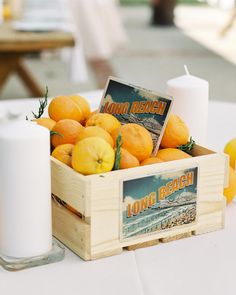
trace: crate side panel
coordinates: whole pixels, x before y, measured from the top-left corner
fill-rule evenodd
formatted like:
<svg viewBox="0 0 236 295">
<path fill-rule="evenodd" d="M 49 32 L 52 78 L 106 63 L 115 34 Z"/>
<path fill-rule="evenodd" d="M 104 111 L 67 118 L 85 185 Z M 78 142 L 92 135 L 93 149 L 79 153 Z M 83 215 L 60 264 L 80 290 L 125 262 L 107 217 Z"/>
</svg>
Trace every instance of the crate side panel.
<svg viewBox="0 0 236 295">
<path fill-rule="evenodd" d="M 98 257 L 99 253 L 103 253 L 106 251 L 111 251 L 120 249 L 127 245 L 120 241 L 120 236 L 121 204 L 121 194 L 120 189 L 121 181 L 128 178 L 134 178 L 143 177 L 164 171 L 170 171 L 174 169 L 181 169 L 184 167 L 188 167 L 197 163 L 196 159 L 192 158 L 185 161 L 177 161 L 162 163 L 155 165 L 150 165 L 145 167 L 141 167 L 113 172 L 101 175 L 90 176 L 91 184 L 91 253 L 92 257 Z M 186 227 L 186 229 L 180 229 L 177 233 L 182 233 L 188 230 L 193 230 L 192 224 L 191 227 Z M 141 242 L 154 239 L 152 237 L 146 236 Z M 133 244 L 137 243 L 132 240 L 127 244 Z M 167 234 L 161 234 L 165 236 Z"/>
<path fill-rule="evenodd" d="M 214 154 L 214 156 L 207 158 L 202 162 L 199 156 L 200 162 L 199 192 L 198 209 L 198 220 L 196 228 L 193 233 L 197 235 L 210 232 L 224 228 L 226 202 L 223 194 L 225 183 L 225 175 L 227 174 L 228 166 L 228 158 L 223 154 Z"/>
<path fill-rule="evenodd" d="M 52 193 L 68 204 L 79 212 L 86 217 L 90 216 L 89 193 L 89 186 L 90 182 L 87 180 L 85 176 L 81 175 L 65 165 L 62 164 L 58 161 L 52 158 L 51 159 L 51 164 L 52 186 Z"/>
<path fill-rule="evenodd" d="M 92 256 L 99 256 L 99 253 L 115 249 L 156 239 L 165 238 L 193 231 L 201 227 L 203 223 L 203 218 L 206 222 L 208 214 L 213 216 L 207 220 L 209 229 L 218 228 L 223 221 L 222 206 L 222 194 L 224 182 L 225 164 L 226 158 L 221 155 L 214 154 L 183 160 L 169 162 L 153 165 L 120 171 L 113 173 L 109 173 L 100 177 L 94 176 L 92 183 L 91 196 L 91 212 L 92 216 L 91 229 L 91 251 Z M 120 237 L 120 207 L 121 203 L 120 198 L 120 180 L 130 178 L 136 178 L 166 171 L 170 171 L 174 169 L 180 169 L 197 164 L 200 166 L 199 185 L 199 194 L 198 205 L 200 209 L 199 213 L 201 225 L 194 224 L 173 228 L 167 231 L 159 232 L 121 242 Z M 213 212 L 209 212 L 209 207 L 214 208 Z M 204 214 L 204 218 L 200 217 Z"/>
<path fill-rule="evenodd" d="M 202 201 L 199 205 L 199 217 L 197 225 L 195 230 L 194 233 L 196 235 L 207 233 L 218 230 L 223 229 L 225 224 L 225 216 L 226 204 L 226 200 L 224 196 L 219 196 L 217 201 Z"/>
<path fill-rule="evenodd" d="M 215 198 L 221 198 L 223 192 L 225 181 L 226 168 L 227 158 L 222 155 L 218 154 L 214 154 L 213 157 L 198 157 L 200 166 L 199 187 L 199 201 L 204 200 L 208 198 L 212 198 L 212 200 Z"/>
<path fill-rule="evenodd" d="M 85 260 L 91 260 L 90 249 L 90 225 L 87 224 L 75 215 L 62 206 L 58 205 L 55 201 L 52 200 L 52 211 L 53 223 L 52 221 L 53 229 L 53 235 L 79 256 Z"/>
<path fill-rule="evenodd" d="M 108 253 L 120 253 L 122 250 L 119 240 L 120 213 L 119 178 L 112 181 L 109 181 L 106 177 L 104 178 L 99 177 L 92 183 L 93 191 L 92 189 L 91 212 L 91 254 L 93 258 L 108 256 Z"/>
<path fill-rule="evenodd" d="M 224 228 L 226 203 L 223 194 L 225 183 L 225 175 L 227 174 L 228 166 L 228 158 L 223 154 L 214 154 L 216 155 L 212 158 L 207 159 L 201 162 L 200 173 L 199 188 L 198 217 L 198 221 L 196 229 L 193 234 L 201 234 L 206 233 Z"/>
</svg>

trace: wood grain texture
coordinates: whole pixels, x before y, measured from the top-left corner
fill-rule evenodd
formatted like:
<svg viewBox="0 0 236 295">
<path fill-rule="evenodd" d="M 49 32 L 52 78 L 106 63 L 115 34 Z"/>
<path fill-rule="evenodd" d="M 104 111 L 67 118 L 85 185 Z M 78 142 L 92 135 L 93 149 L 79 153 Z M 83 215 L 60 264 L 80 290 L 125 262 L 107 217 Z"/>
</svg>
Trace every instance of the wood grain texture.
<svg viewBox="0 0 236 295">
<path fill-rule="evenodd" d="M 195 144 L 191 152 L 191 155 L 194 157 L 206 155 L 213 154 L 217 153 L 213 151 L 204 147 L 200 146 L 196 144 Z"/>
<path fill-rule="evenodd" d="M 187 238 L 192 236 L 192 232 L 188 232 L 181 234 L 177 235 L 169 236 L 171 237 L 162 238 L 159 240 L 160 242 L 165 243 L 171 242 L 173 241 L 182 239 Z"/>
<path fill-rule="evenodd" d="M 126 247 L 127 250 L 129 251 L 133 251 L 141 248 L 150 247 L 156 245 L 158 245 L 160 242 L 160 240 L 152 240 L 147 242 L 131 245 Z"/>
<path fill-rule="evenodd" d="M 68 32 L 59 31 L 47 32 L 25 32 L 15 31 L 12 27 L 10 23 L 5 23 L 0 25 L 0 52 L 23 52 L 21 53 L 37 52 L 41 51 L 45 49 L 52 49 L 66 47 L 72 47 L 75 43 L 74 38 L 72 33 Z"/>
<path fill-rule="evenodd" d="M 223 229 L 225 225 L 225 216 L 226 202 L 226 198 L 222 195 L 220 196 L 219 196 L 218 200 L 208 201 L 210 200 L 203 201 L 199 204 L 198 209 L 198 221 L 195 229 L 193 232 L 193 234 L 197 235 L 206 233 L 218 230 Z"/>
<path fill-rule="evenodd" d="M 90 254 L 91 259 L 99 258 L 119 253 L 126 247 L 138 247 L 137 245 L 145 246 L 145 243 L 151 244 L 160 239 L 163 241 L 174 240 L 192 233 L 196 235 L 224 228 L 225 210 L 226 203 L 223 194 L 223 190 L 225 183 L 225 175 L 228 159 L 224 154 L 218 154 L 201 147 L 197 149 L 198 156 L 191 158 L 145 166 L 123 170 L 115 171 L 100 175 L 83 176 L 75 172 L 70 168 L 53 159 L 52 162 L 53 186 L 53 193 L 58 196 L 75 208 L 72 203 L 77 206 L 75 210 L 86 212 L 90 218 L 91 223 L 90 232 Z M 122 213 L 120 187 L 123 180 L 147 176 L 169 171 L 180 170 L 198 165 L 199 169 L 198 188 L 199 192 L 197 204 L 197 218 L 196 222 L 172 228 L 167 230 L 149 233 L 151 234 L 131 238 L 126 240 L 121 240 L 121 211 Z M 84 194 L 84 198 L 80 197 Z"/>
<path fill-rule="evenodd" d="M 51 158 L 51 173 L 52 177 L 51 181 L 52 185 L 52 193 L 58 197 L 86 217 L 90 217 L 90 193 L 89 189 L 90 183 L 86 177 L 74 171 L 74 170 L 52 157 Z"/>
<path fill-rule="evenodd" d="M 62 206 L 60 206 L 52 199 L 52 206 L 53 228 L 53 235 L 79 256 L 85 260 L 91 260 L 90 249 L 90 237 L 91 233 L 90 226 L 68 210 Z"/>
</svg>

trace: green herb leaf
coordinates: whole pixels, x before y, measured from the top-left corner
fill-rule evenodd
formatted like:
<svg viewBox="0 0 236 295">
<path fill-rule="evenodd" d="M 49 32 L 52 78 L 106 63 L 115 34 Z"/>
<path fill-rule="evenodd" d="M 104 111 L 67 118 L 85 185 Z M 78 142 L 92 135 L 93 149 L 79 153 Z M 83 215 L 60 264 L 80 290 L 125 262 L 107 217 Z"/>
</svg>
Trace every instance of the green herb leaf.
<svg viewBox="0 0 236 295">
<path fill-rule="evenodd" d="M 37 119 L 41 118 L 42 114 L 43 116 L 44 111 L 47 106 L 48 102 L 48 88 L 46 85 L 46 91 L 44 97 L 44 99 L 39 99 L 39 105 L 40 103 L 39 107 L 38 114 L 35 114 L 33 111 L 32 113 L 35 119 Z"/>
<path fill-rule="evenodd" d="M 190 137 L 190 141 L 185 144 L 178 147 L 178 149 L 179 149 L 189 154 L 191 154 L 191 152 L 194 147 L 196 143 L 195 142 L 192 138 L 193 137 Z"/>
<path fill-rule="evenodd" d="M 50 136 L 57 135 L 61 137 L 65 137 L 63 135 L 55 131 L 51 130 L 50 132 Z"/>
<path fill-rule="evenodd" d="M 116 141 L 116 147 L 115 158 L 115 162 L 113 170 L 118 170 L 120 169 L 121 153 L 122 137 L 120 133 L 119 133 L 117 138 Z"/>
</svg>

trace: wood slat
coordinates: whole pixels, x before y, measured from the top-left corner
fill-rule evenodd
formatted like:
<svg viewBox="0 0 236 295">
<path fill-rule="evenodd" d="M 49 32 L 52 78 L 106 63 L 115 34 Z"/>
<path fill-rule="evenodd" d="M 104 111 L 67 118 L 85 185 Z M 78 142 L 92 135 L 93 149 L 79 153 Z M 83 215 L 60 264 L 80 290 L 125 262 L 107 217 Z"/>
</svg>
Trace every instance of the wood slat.
<svg viewBox="0 0 236 295">
<path fill-rule="evenodd" d="M 52 187 L 52 193 L 58 197 L 80 213 L 85 217 L 90 217 L 90 196 L 89 187 L 90 183 L 85 176 L 79 174 L 69 167 L 55 159 L 56 158 L 51 157 L 51 169 L 52 181 L 51 179 Z"/>
<path fill-rule="evenodd" d="M 52 199 L 52 206 L 53 228 L 53 235 L 79 256 L 85 260 L 90 260 L 91 258 L 90 249 L 91 251 L 90 240 L 91 231 L 90 229 L 90 225 L 85 222 L 77 216 L 62 206 L 60 206 Z"/>
</svg>

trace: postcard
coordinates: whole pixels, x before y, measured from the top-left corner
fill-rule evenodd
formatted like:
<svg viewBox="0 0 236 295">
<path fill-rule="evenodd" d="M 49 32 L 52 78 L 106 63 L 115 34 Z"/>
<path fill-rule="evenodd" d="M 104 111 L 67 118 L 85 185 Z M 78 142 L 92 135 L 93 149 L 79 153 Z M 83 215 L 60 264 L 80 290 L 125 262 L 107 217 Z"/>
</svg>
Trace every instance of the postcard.
<svg viewBox="0 0 236 295">
<path fill-rule="evenodd" d="M 99 112 L 113 114 L 122 124 L 131 123 L 136 123 L 145 127 L 150 133 L 152 137 L 154 149 L 153 150 L 153 156 L 157 153 L 168 118 L 172 104 L 172 97 L 155 92 L 144 88 L 127 83 L 115 78 L 111 77 L 108 80 L 99 109 Z"/>
<path fill-rule="evenodd" d="M 126 239 L 164 230 L 179 226 L 185 226 L 196 221 L 197 198 L 198 188 L 198 167 L 195 166 L 180 170 L 159 173 L 155 175 L 148 176 L 140 178 L 124 180 L 122 183 L 121 195 L 122 203 L 121 230 L 121 239 Z"/>
</svg>

